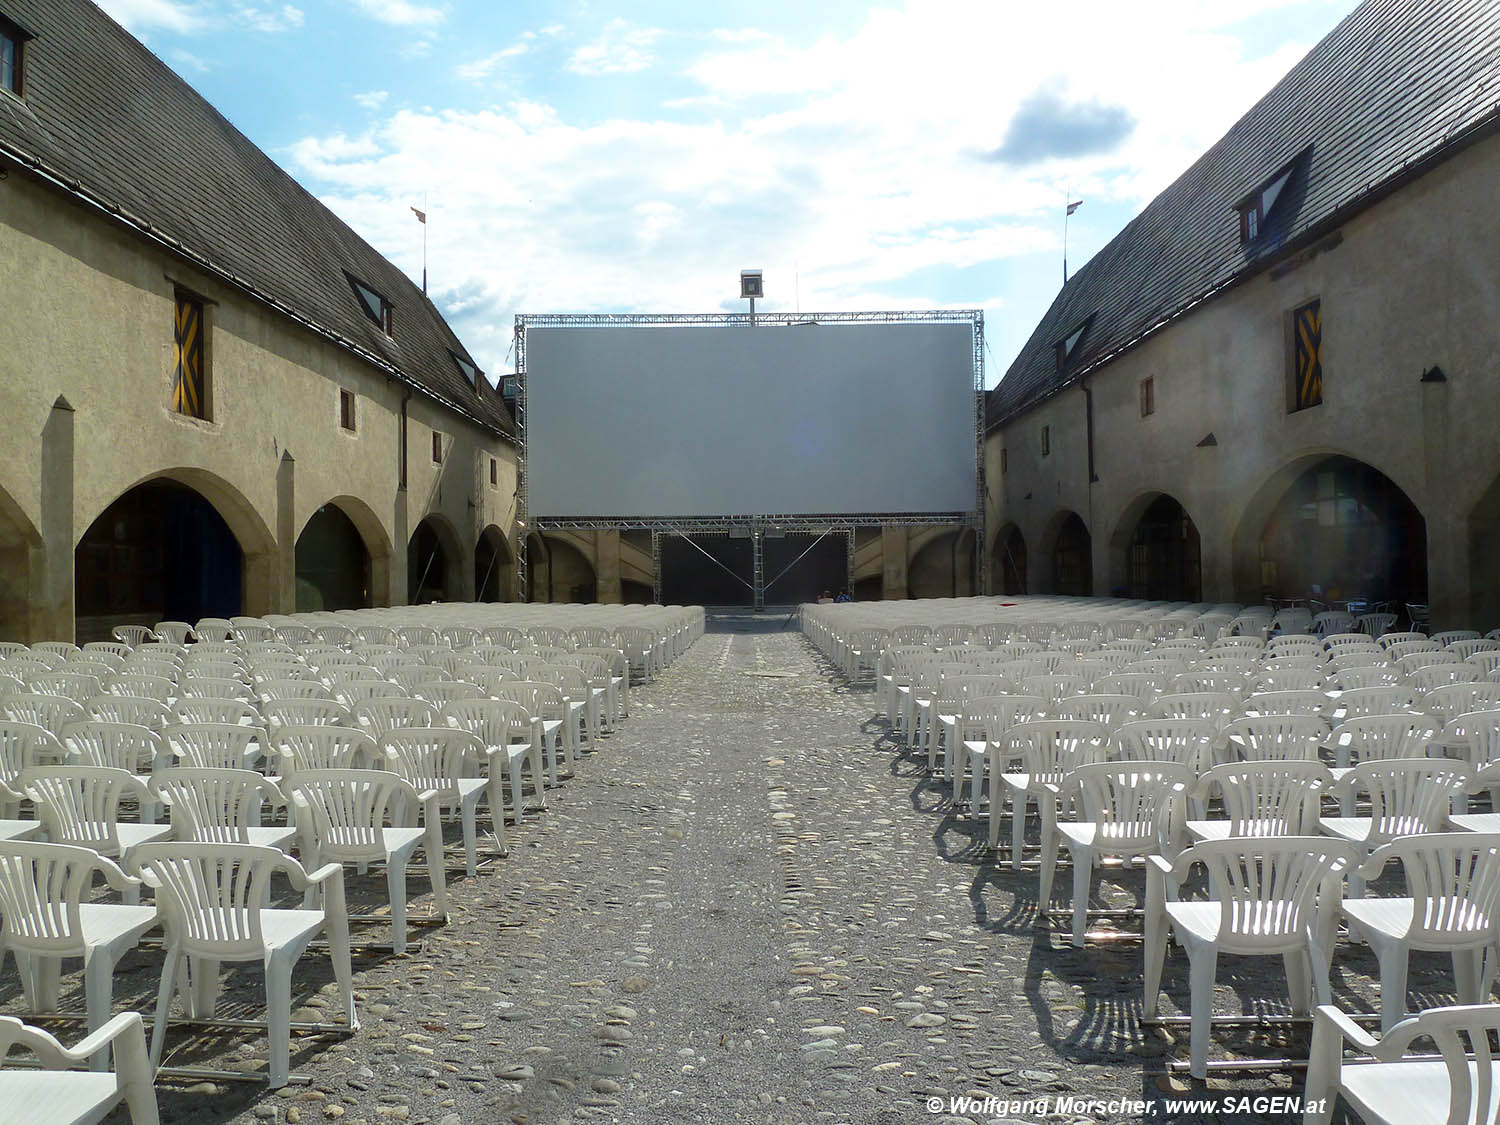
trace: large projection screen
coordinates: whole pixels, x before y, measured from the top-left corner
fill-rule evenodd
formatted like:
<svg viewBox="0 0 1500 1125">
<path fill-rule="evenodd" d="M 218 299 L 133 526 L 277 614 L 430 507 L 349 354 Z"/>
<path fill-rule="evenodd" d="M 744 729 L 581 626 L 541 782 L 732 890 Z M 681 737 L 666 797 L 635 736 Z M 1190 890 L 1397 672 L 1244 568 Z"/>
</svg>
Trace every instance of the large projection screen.
<svg viewBox="0 0 1500 1125">
<path fill-rule="evenodd" d="M 972 513 L 976 508 L 974 324 L 949 322 L 839 323 L 537 325 L 526 328 L 525 379 L 528 511 L 537 519 L 681 518 L 744 515 L 819 515 Z"/>
</svg>

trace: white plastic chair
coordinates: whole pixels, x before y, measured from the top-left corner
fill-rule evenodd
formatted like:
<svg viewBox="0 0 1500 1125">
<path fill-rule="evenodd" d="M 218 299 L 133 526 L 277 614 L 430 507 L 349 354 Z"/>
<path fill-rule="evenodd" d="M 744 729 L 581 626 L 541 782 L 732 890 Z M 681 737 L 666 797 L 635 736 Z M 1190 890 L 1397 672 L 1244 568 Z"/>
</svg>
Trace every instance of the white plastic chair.
<svg viewBox="0 0 1500 1125">
<path fill-rule="evenodd" d="M 205 768 L 256 770 L 267 742 L 264 730 L 256 726 L 235 724 L 199 723 L 201 724 L 173 724 L 164 729 L 163 738 L 182 765 Z"/>
<path fill-rule="evenodd" d="M 396 774 L 381 770 L 302 770 L 286 785 L 297 807 L 301 851 L 305 862 L 316 865 L 328 861 L 346 864 L 385 863 L 388 895 L 391 907 L 394 951 L 402 954 L 407 948 L 406 869 L 416 848 L 423 848 L 433 891 L 436 917 L 446 919 L 448 908 L 439 801 L 436 791 L 420 792 Z M 416 813 L 422 812 L 421 826 L 417 826 Z"/>
<path fill-rule="evenodd" d="M 542 751 L 549 778 L 555 778 L 559 775 L 558 762 L 559 754 L 568 770 L 572 769 L 572 739 L 568 731 L 576 732 L 577 713 L 571 709 L 561 690 L 553 684 L 530 680 L 518 680 L 497 685 L 493 690 L 494 698 L 521 704 L 533 717 L 542 720 Z"/>
<path fill-rule="evenodd" d="M 1303 1125 L 1330 1125 L 1337 1098 L 1342 1097 L 1367 1125 L 1490 1125 L 1500 1107 L 1500 1077 L 1495 1074 L 1490 1035 L 1500 1030 L 1500 1004 L 1434 1007 L 1398 1024 L 1378 1040 L 1331 1004 L 1317 1007 L 1304 1098 L 1308 1106 Z M 1406 1049 L 1416 1040 L 1432 1040 L 1441 1058 L 1405 1058 Z M 1370 1055 L 1370 1059 L 1345 1061 L 1344 1042 Z"/>
<path fill-rule="evenodd" d="M 382 697 L 368 699 L 354 705 L 353 711 L 356 721 L 376 739 L 393 730 L 408 727 L 430 727 L 436 719 L 436 709 L 426 701 L 404 697 Z"/>
<path fill-rule="evenodd" d="M 462 826 L 467 874 L 471 876 L 477 873 L 477 805 L 491 789 L 491 779 L 476 774 L 485 755 L 483 744 L 468 731 L 450 727 L 407 727 L 388 732 L 380 738 L 378 744 L 388 769 L 396 773 L 420 792 L 435 791 L 440 809 L 459 811 Z M 492 806 L 492 819 L 499 822 L 503 832 L 503 803 L 498 809 Z"/>
<path fill-rule="evenodd" d="M 125 1104 L 132 1125 L 160 1125 L 154 1089 L 154 1071 L 147 1052 L 142 1018 L 137 1012 L 126 1012 L 112 1018 L 69 1050 L 45 1030 L 31 1027 L 12 1017 L 0 1016 L 0 1067 L 13 1050 L 30 1051 L 40 1064 L 38 1068 L 0 1069 L 0 1106 L 23 1108 L 26 1125 L 85 1125 L 102 1119 L 116 1106 Z M 109 1073 L 79 1073 L 71 1068 L 92 1058 L 113 1053 L 115 1070 Z"/>
<path fill-rule="evenodd" d="M 1463 795 L 1470 783 L 1470 772 L 1465 764 L 1454 760 L 1424 757 L 1365 761 L 1334 783 L 1333 793 L 1341 797 L 1361 792 L 1370 794 L 1370 816 L 1321 817 L 1321 831 L 1351 844 L 1361 850 L 1362 858 L 1397 837 L 1435 832 L 1442 826 L 1455 798 Z M 1349 873 L 1349 898 L 1363 897 L 1364 881 L 1358 872 Z"/>
<path fill-rule="evenodd" d="M 1412 949 L 1451 953 L 1459 1002 L 1472 1005 L 1482 1000 L 1483 957 L 1495 945 L 1496 902 L 1500 887 L 1500 833 L 1435 832 L 1393 839 L 1376 849 L 1356 872 L 1362 883 L 1375 879 L 1391 859 L 1402 862 L 1408 893 L 1405 897 L 1351 898 L 1343 903 L 1343 910 L 1376 954 L 1380 969 L 1381 1025 L 1387 1032 L 1406 1015 L 1408 955 Z"/>
<path fill-rule="evenodd" d="M 1188 954 L 1191 998 L 1190 1074 L 1205 1079 L 1218 954 L 1283 956 L 1294 1014 L 1306 1014 L 1315 996 L 1320 1003 L 1329 1000 L 1328 970 L 1336 924 L 1338 885 L 1344 873 L 1358 862 L 1350 845 L 1322 837 L 1286 836 L 1254 839 L 1237 838 L 1200 842 L 1171 860 L 1158 856 L 1148 856 L 1144 994 L 1143 1017 L 1156 1017 L 1169 930 Z M 1182 882 L 1196 863 L 1205 866 L 1214 897 L 1206 901 L 1185 901 L 1177 898 Z"/>
<path fill-rule="evenodd" d="M 0 948 L 14 955 L 28 1006 L 35 1015 L 57 1011 L 62 958 L 82 958 L 87 1019 L 90 1032 L 103 1027 L 110 1017 L 114 966 L 157 922 L 157 907 L 91 901 L 95 873 L 99 873 L 111 888 L 138 899 L 139 882 L 124 873 L 114 862 L 85 847 L 65 844 L 7 841 L 0 844 Z M 93 1058 L 93 1069 L 102 1070 L 108 1062 L 102 1051 Z"/>
<path fill-rule="evenodd" d="M 1114 755 L 1118 760 L 1136 762 L 1178 762 L 1189 768 L 1195 778 L 1210 765 L 1213 745 L 1219 733 L 1217 725 L 1212 719 L 1186 718 L 1147 718 L 1125 723 L 1114 731 L 1112 742 Z"/>
<path fill-rule="evenodd" d="M 67 751 L 51 731 L 30 723 L 5 720 L 0 720 L 0 817 L 15 818 L 24 797 L 18 781 L 24 772 L 42 765 L 63 764 L 67 758 Z"/>
<path fill-rule="evenodd" d="M 1089 892 L 1096 859 L 1115 858 L 1130 862 L 1150 854 L 1175 854 L 1184 798 L 1196 774 L 1186 764 L 1169 761 L 1097 762 L 1075 768 L 1058 787 L 1074 790 L 1083 809 L 1082 821 L 1059 821 L 1056 827 L 1073 861 L 1073 894 L 1072 945 L 1084 946 Z M 1039 902 L 1041 909 L 1049 907 L 1055 867 L 1043 866 Z"/>
<path fill-rule="evenodd" d="M 508 778 L 513 801 L 512 818 L 514 823 L 520 824 L 524 802 L 522 782 L 526 763 L 531 763 L 534 794 L 540 807 L 546 807 L 542 770 L 542 722 L 521 704 L 494 699 L 469 699 L 449 703 L 440 713 L 437 723 L 468 731 L 478 739 L 483 748 L 486 771 L 491 778 L 490 805 L 500 845 L 505 849 L 501 776 Z"/>
<path fill-rule="evenodd" d="M 203 724 L 220 725 L 259 726 L 262 720 L 259 709 L 255 705 L 244 700 L 213 697 L 182 697 L 173 702 L 170 711 L 170 722 L 179 725 L 196 725 Z"/>
<path fill-rule="evenodd" d="M 965 715 L 965 724 L 971 734 L 977 733 L 980 737 L 965 737 L 964 747 L 968 760 L 971 814 L 977 820 L 981 816 L 983 796 L 988 792 L 991 804 L 992 817 L 990 847 L 998 840 L 998 811 L 995 804 L 1002 804 L 999 777 L 1011 761 L 1004 756 L 1001 741 L 1005 732 L 1019 723 L 1042 718 L 1045 712 L 1047 702 L 1039 697 L 1010 694 L 1005 696 L 971 700 Z"/>
<path fill-rule="evenodd" d="M 65 697 L 32 693 L 17 693 L 0 697 L 0 718 L 12 722 L 26 723 L 51 731 L 59 730 L 64 723 L 84 718 L 82 707 L 76 702 Z"/>
<path fill-rule="evenodd" d="M 158 732 L 172 720 L 165 703 L 157 699 L 107 693 L 86 702 L 84 709 L 85 715 L 90 719 L 143 726 Z"/>
<path fill-rule="evenodd" d="M 162 741 L 157 733 L 144 726 L 94 720 L 83 720 L 65 724 L 60 733 L 60 740 L 73 758 L 73 764 L 79 764 L 124 769 L 145 785 L 151 772 L 167 763 Z M 140 818 L 143 823 L 154 823 L 160 811 L 154 801 L 140 805 Z"/>
<path fill-rule="evenodd" d="M 1022 772 L 1004 772 L 1000 779 L 1010 796 L 1012 808 L 1011 868 L 1018 871 L 1024 840 L 1025 818 L 1029 804 L 1035 800 L 1040 814 L 1042 830 L 1042 870 L 1055 861 L 1057 845 L 1055 830 L 1059 788 L 1068 773 L 1079 766 L 1105 759 L 1110 731 L 1103 724 L 1081 720 L 1038 720 L 1013 726 L 1001 739 L 1002 752 L 1010 761 L 1019 760 Z M 998 842 L 999 802 L 991 795 L 991 847 Z"/>
<path fill-rule="evenodd" d="M 350 727 L 314 725 L 310 726 L 286 726 L 275 728 L 270 736 L 274 765 L 281 778 L 290 778 L 305 770 L 372 768 L 379 762 L 380 756 L 375 739 L 363 731 Z"/>
<path fill-rule="evenodd" d="M 1242 761 L 1316 760 L 1322 743 L 1328 736 L 1328 725 L 1321 715 L 1263 715 L 1242 717 L 1232 720 L 1223 728 L 1223 740 L 1227 753 Z"/>
<path fill-rule="evenodd" d="M 169 807 L 172 839 L 183 842 L 255 844 L 287 851 L 296 835 L 292 826 L 262 825 L 263 807 L 284 808 L 288 802 L 279 787 L 259 773 L 241 769 L 203 768 L 181 766 L 152 775 L 149 785 L 152 794 Z"/>
<path fill-rule="evenodd" d="M 33 800 L 47 840 L 89 848 L 103 856 L 120 860 L 136 847 L 169 837 L 170 825 L 123 823 L 119 820 L 119 803 L 128 796 L 141 803 L 153 800 L 150 790 L 126 770 L 91 766 L 47 766 L 26 770 L 19 777 L 20 788 Z M 126 902 L 133 902 L 139 886 L 133 885 L 126 890 Z"/>
<path fill-rule="evenodd" d="M 212 1014 L 220 962 L 262 961 L 267 994 L 270 1088 L 282 1088 L 289 1077 L 292 966 L 319 932 L 327 934 L 333 969 L 351 1030 L 359 1027 L 354 1004 L 342 866 L 333 862 L 308 873 L 301 864 L 275 849 L 245 844 L 161 843 L 144 846 L 131 856 L 131 866 L 145 883 L 154 889 L 166 931 L 166 954 L 157 1001 L 151 1051 L 153 1065 L 160 1065 L 171 1001 L 181 979 L 178 966 L 186 958 L 191 992 L 185 997 L 191 1014 L 202 1019 Z M 321 908 L 281 909 L 262 906 L 270 900 L 270 880 L 277 871 L 285 873 L 296 891 L 318 886 L 322 892 Z"/>
<path fill-rule="evenodd" d="M 1331 773 L 1320 762 L 1296 759 L 1245 762 L 1232 762 L 1213 767 L 1200 777 L 1190 796 L 1203 808 L 1216 792 L 1222 799 L 1224 818 L 1188 820 L 1185 828 L 1193 841 L 1309 835 L 1316 833 L 1319 815 L 1319 795 L 1334 784 Z"/>
<path fill-rule="evenodd" d="M 1238 711 L 1239 706 L 1238 695 L 1222 692 L 1208 692 L 1172 691 L 1159 696 L 1148 705 L 1148 718 L 1210 718 L 1220 730 Z"/>
<path fill-rule="evenodd" d="M 353 722 L 352 714 L 343 705 L 331 699 L 316 698 L 295 700 L 287 699 L 272 700 L 260 704 L 260 715 L 268 727 L 325 725 L 334 726 L 351 726 Z"/>
</svg>

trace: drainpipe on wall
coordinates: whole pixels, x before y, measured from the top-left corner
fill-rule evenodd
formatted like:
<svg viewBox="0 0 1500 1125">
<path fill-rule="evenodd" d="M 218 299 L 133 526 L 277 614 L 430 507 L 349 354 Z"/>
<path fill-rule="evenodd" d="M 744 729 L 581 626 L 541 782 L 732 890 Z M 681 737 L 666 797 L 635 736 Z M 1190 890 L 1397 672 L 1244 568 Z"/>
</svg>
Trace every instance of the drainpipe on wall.
<svg viewBox="0 0 1500 1125">
<path fill-rule="evenodd" d="M 408 488 L 408 408 L 411 396 L 410 391 L 405 391 L 402 397 L 400 415 L 400 428 L 398 446 L 399 464 L 398 469 L 399 489 L 403 491 Z"/>
</svg>

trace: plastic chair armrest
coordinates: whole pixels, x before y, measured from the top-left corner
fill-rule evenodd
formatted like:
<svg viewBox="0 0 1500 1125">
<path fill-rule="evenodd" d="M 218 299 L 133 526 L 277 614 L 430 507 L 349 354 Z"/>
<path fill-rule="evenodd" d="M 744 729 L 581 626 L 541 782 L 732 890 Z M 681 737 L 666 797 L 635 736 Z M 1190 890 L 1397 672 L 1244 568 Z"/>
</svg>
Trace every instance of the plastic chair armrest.
<svg viewBox="0 0 1500 1125">
<path fill-rule="evenodd" d="M 117 1014 L 73 1047 L 62 1049 L 62 1053 L 72 1061 L 84 1062 L 106 1045 L 112 1045 L 117 1038 L 134 1035 L 139 1038 L 138 1046 L 142 1059 L 145 1060 L 145 1048 L 144 1025 L 139 1013 L 132 1011 Z M 118 1051 L 129 1044 L 118 1044 L 114 1049 Z"/>
<path fill-rule="evenodd" d="M 1332 1005 L 1319 1005 L 1315 1011 L 1315 1023 L 1330 1025 L 1346 1040 L 1363 1051 L 1372 1051 L 1379 1045 L 1380 1041 L 1355 1023 L 1351 1018 L 1338 1008 Z"/>
</svg>

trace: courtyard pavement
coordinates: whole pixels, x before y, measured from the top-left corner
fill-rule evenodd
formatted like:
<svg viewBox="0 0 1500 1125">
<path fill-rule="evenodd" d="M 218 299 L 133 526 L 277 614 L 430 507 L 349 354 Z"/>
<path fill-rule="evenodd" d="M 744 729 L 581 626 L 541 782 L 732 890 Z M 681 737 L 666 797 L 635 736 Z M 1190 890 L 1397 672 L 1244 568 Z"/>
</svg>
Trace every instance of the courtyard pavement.
<svg viewBox="0 0 1500 1125">
<path fill-rule="evenodd" d="M 1219 1114 L 1169 1114 L 1190 1087 L 1158 1075 L 1168 1040 L 1140 1029 L 1140 943 L 1098 943 L 1078 951 L 1036 919 L 1036 874 L 999 871 L 941 789 L 890 740 L 868 689 L 849 689 L 784 616 L 724 618 L 656 682 L 631 691 L 632 715 L 512 837 L 509 856 L 453 883 L 449 924 L 419 931 L 420 951 L 355 957 L 355 985 L 363 1029 L 343 1040 L 294 1040 L 292 1069 L 311 1081 L 276 1092 L 238 1083 L 163 1084 L 158 1090 L 164 1122 L 488 1125 L 496 1122 L 841 1123 L 1142 1120 L 1141 1110 L 1107 1102 L 1148 1098 L 1148 1120 L 1220 1120 Z M 1220 1011 L 1286 1011 L 1280 961 L 1221 960 Z M 252 1032 L 179 1045 L 170 1060 L 255 1065 L 265 1046 Z M 338 1009 L 326 961 L 309 953 L 293 977 L 298 1020 Z M 116 1005 L 151 1010 L 160 953 L 132 953 L 116 990 Z M 1215 1051 L 1305 1054 L 1305 1033 L 1253 1027 Z M 1335 996 L 1347 1009 L 1370 1010 L 1374 991 L 1343 945 Z M 1164 1012 L 1186 1009 L 1186 961 L 1176 952 L 1168 959 Z M 1290 1073 L 1213 1084 L 1211 1089 L 1283 1093 L 1296 1087 Z M 236 969 L 228 999 L 255 1014 L 260 972 Z M 1412 989 L 1451 981 L 1445 962 L 1413 960 Z M 1116 898 L 1138 902 L 1142 876 L 1120 875 Z M 417 913 L 431 905 L 419 874 L 409 881 Z M 1222 1120 L 1276 1120 L 1253 1112 Z"/>
</svg>

